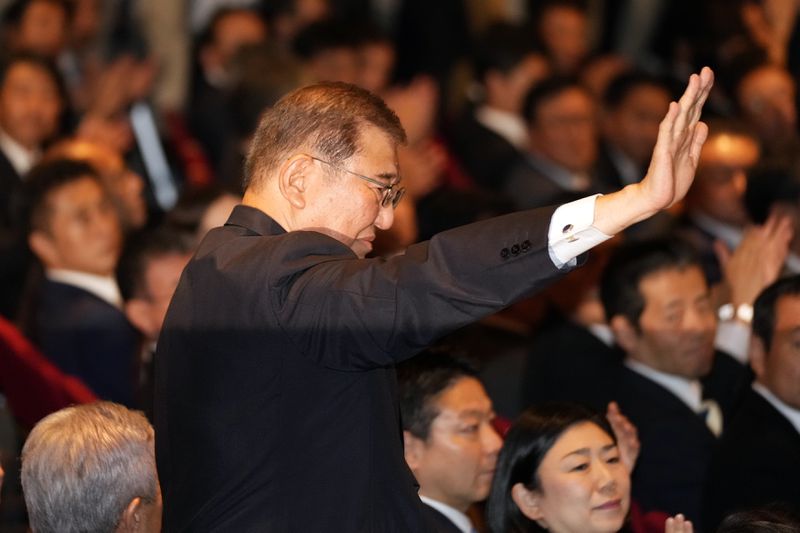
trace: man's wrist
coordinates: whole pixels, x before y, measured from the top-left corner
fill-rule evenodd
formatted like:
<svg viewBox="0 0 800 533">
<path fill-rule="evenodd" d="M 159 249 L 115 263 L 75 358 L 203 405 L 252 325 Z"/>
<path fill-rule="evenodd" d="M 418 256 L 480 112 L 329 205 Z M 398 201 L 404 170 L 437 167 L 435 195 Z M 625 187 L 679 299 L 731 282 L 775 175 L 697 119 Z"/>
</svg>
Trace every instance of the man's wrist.
<svg viewBox="0 0 800 533">
<path fill-rule="evenodd" d="M 747 325 L 752 324 L 753 312 L 753 308 L 751 304 L 747 303 L 743 303 L 736 305 L 732 303 L 726 303 L 718 308 L 718 316 L 721 321 L 726 321 L 737 320 Z"/>
</svg>

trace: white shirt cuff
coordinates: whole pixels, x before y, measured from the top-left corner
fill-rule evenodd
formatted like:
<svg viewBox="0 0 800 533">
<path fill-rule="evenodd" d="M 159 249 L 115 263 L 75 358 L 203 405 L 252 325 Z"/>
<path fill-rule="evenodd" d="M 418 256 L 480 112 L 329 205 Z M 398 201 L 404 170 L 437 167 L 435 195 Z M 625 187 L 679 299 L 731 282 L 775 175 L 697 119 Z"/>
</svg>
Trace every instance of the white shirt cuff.
<svg viewBox="0 0 800 533">
<path fill-rule="evenodd" d="M 737 320 L 723 320 L 718 323 L 715 341 L 715 348 L 730 355 L 744 365 L 748 364 L 749 347 L 751 332 L 750 327 Z"/>
<path fill-rule="evenodd" d="M 578 256 L 601 243 L 611 238 L 593 226 L 596 199 L 601 195 L 597 194 L 562 205 L 557 208 L 551 219 L 548 235 L 548 249 L 551 260 L 559 269 L 574 266 Z"/>
</svg>

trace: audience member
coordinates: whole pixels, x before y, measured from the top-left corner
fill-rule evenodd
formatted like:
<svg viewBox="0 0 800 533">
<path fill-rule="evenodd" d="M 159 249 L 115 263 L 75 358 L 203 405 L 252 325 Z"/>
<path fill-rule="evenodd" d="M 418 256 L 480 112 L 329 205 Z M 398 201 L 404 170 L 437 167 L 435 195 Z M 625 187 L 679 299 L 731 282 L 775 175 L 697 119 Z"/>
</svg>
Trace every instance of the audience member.
<svg viewBox="0 0 800 533">
<path fill-rule="evenodd" d="M 530 137 L 527 158 L 512 168 L 505 187 L 506 194 L 521 209 L 550 205 L 574 199 L 586 194 L 610 191 L 611 187 L 596 180 L 595 170 L 598 154 L 598 138 L 595 103 L 589 92 L 575 80 L 567 78 L 551 78 L 536 85 L 527 95 L 523 112 L 528 122 Z"/>
<path fill-rule="evenodd" d="M 798 131 L 796 99 L 796 82 L 784 67 L 768 63 L 761 63 L 747 70 L 740 77 L 735 88 L 735 96 L 738 109 L 750 132 L 757 138 L 761 148 L 763 162 L 791 170 L 800 178 L 800 138 Z"/>
<path fill-rule="evenodd" d="M 450 136 L 455 154 L 469 176 L 481 187 L 491 191 L 502 191 L 504 182 L 513 166 L 521 160 L 528 146 L 528 127 L 522 114 L 525 95 L 535 83 L 548 75 L 549 65 L 544 57 L 533 50 L 528 35 L 520 28 L 507 24 L 496 24 L 485 31 L 475 50 L 475 81 L 480 84 L 481 97 L 474 108 L 467 109 L 463 117 L 456 123 Z"/>
<path fill-rule="evenodd" d="M 0 289 L 0 314 L 11 320 L 17 318 L 22 290 L 31 261 L 30 253 L 26 246 L 19 214 L 18 197 L 21 193 L 24 176 L 39 159 L 45 143 L 54 137 L 58 130 L 60 114 L 64 104 L 59 75 L 51 63 L 37 56 L 22 54 L 10 57 L 0 69 Z"/>
<path fill-rule="evenodd" d="M 299 32 L 294 41 L 293 48 L 302 65 L 305 72 L 305 77 L 309 82 L 330 81 L 340 81 L 350 83 L 357 83 L 359 75 L 359 57 L 357 49 L 357 38 L 345 23 L 334 20 L 325 20 L 310 24 Z"/>
<path fill-rule="evenodd" d="M 357 30 L 358 75 L 356 84 L 376 94 L 381 94 L 389 88 L 393 80 L 394 69 L 396 60 L 396 51 L 394 43 L 389 35 L 379 29 L 375 25 L 366 24 Z"/>
<path fill-rule="evenodd" d="M 555 72 L 562 76 L 574 76 L 578 74 L 589 54 L 589 30 L 587 11 L 584 3 L 579 0 L 549 0 L 541 3 L 535 15 L 536 33 L 539 40 L 549 58 Z"/>
<path fill-rule="evenodd" d="M 681 512 L 694 522 L 700 518 L 702 496 L 712 449 L 736 406 L 746 377 L 743 365 L 726 354 L 714 352 L 714 341 L 717 322 L 702 269 L 688 246 L 678 241 L 653 241 L 628 245 L 616 250 L 606 267 L 601 283 L 601 297 L 606 315 L 617 343 L 625 351 L 625 363 L 607 375 L 595 377 L 607 387 L 598 401 L 592 402 L 599 407 L 614 399 L 638 429 L 642 452 L 633 475 L 633 495 L 644 511 L 659 510 L 672 515 Z"/>
<path fill-rule="evenodd" d="M 800 518 L 796 515 L 788 512 L 778 506 L 770 506 L 762 508 L 734 513 L 726 517 L 715 533 L 798 533 L 800 529 Z"/>
<path fill-rule="evenodd" d="M 398 366 L 398 391 L 403 432 L 405 460 L 419 484 L 419 494 L 435 532 L 470 533 L 475 528 L 466 513 L 472 504 L 485 500 L 488 495 L 502 441 L 492 425 L 494 417 L 492 403 L 473 369 L 465 363 L 444 354 L 424 353 Z"/>
<path fill-rule="evenodd" d="M 129 321 L 140 333 L 142 340 L 140 353 L 137 402 L 152 420 L 153 389 L 153 356 L 167 309 L 182 272 L 189 260 L 195 243 L 193 236 L 167 226 L 132 236 L 125 245 L 116 270 L 116 277 L 124 304 L 124 312 Z"/>
<path fill-rule="evenodd" d="M 7 49 L 16 52 L 23 51 L 38 54 L 55 61 L 64 50 L 68 43 L 71 8 L 70 3 L 65 0 L 14 0 L 12 4 L 8 6 L 3 16 L 3 29 L 6 37 Z"/>
<path fill-rule="evenodd" d="M 185 191 L 178 201 L 176 205 L 167 215 L 166 220 L 167 224 L 192 236 L 195 245 L 199 243 L 210 229 L 221 226 L 225 223 L 234 206 L 241 202 L 241 196 L 234 193 L 224 187 L 214 186 L 209 188 Z"/>
<path fill-rule="evenodd" d="M 755 300 L 750 358 L 756 379 L 726 430 L 713 457 L 705 507 L 706 524 L 709 532 L 730 512 L 779 501 L 800 514 L 800 452 L 800 347 L 800 275 L 779 280 L 765 289 Z"/>
<path fill-rule="evenodd" d="M 714 244 L 718 240 L 732 252 L 738 247 L 742 239 L 744 229 L 750 222 L 744 202 L 748 173 L 758 162 L 760 155 L 759 143 L 745 126 L 733 122 L 711 122 L 709 137 L 701 153 L 696 179 L 686 196 L 686 217 L 679 229 L 679 234 L 692 245 L 701 258 L 707 281 L 713 285 L 722 281 L 723 274 Z"/>
<path fill-rule="evenodd" d="M 228 136 L 233 135 L 234 129 L 229 108 L 229 93 L 236 81 L 232 68 L 235 56 L 244 46 L 264 43 L 267 38 L 267 27 L 256 11 L 240 8 L 222 8 L 213 17 L 207 28 L 201 36 L 197 45 L 197 66 L 199 70 L 194 74 L 189 103 L 191 111 L 188 115 L 189 125 L 208 156 L 214 168 L 218 168 Z"/>
<path fill-rule="evenodd" d="M 62 371 L 80 378 L 100 397 L 128 405 L 133 405 L 136 352 L 138 344 L 136 333 L 123 314 L 119 289 L 113 276 L 121 248 L 121 232 L 118 218 L 96 172 L 88 164 L 64 160 L 57 160 L 41 164 L 31 171 L 26 182 L 26 200 L 29 226 L 28 243 L 44 268 L 44 278 L 34 290 L 22 323 L 23 331 Z"/>
<path fill-rule="evenodd" d="M 66 408 L 53 413 L 40 421 L 29 434 L 22 451 L 22 484 L 33 533 L 79 533 L 84 532 L 157 533 L 161 530 L 161 497 L 155 462 L 153 429 L 143 415 L 108 401 Z"/>
<path fill-rule="evenodd" d="M 639 72 L 626 72 L 613 79 L 604 94 L 602 105 L 601 131 L 603 140 L 601 152 L 606 174 L 605 182 L 623 184 L 636 183 L 644 176 L 658 133 L 658 128 L 661 118 L 668 108 L 672 96 L 666 85 L 658 78 Z"/>
<path fill-rule="evenodd" d="M 112 147 L 99 142 L 75 138 L 69 138 L 61 141 L 50 147 L 44 157 L 49 160 L 66 159 L 85 162 L 92 166 L 102 180 L 105 188 L 117 210 L 123 229 L 127 232 L 140 229 L 147 223 L 148 211 L 145 195 L 145 183 L 142 177 L 128 166 L 120 153 L 116 151 Z"/>
<path fill-rule="evenodd" d="M 529 409 L 516 421 L 507 434 L 498 460 L 487 508 L 487 515 L 490 531 L 498 533 L 519 533 L 545 531 L 560 533 L 615 532 L 622 530 L 631 502 L 630 495 L 631 483 L 629 471 L 624 463 L 613 432 L 601 415 L 577 404 L 553 403 Z"/>
</svg>

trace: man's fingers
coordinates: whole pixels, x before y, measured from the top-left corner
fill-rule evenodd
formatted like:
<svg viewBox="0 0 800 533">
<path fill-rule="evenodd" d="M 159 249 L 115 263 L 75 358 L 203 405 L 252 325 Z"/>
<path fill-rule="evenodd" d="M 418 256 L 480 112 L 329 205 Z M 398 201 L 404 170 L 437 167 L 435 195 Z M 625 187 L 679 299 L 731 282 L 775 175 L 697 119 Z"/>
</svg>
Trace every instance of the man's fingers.
<svg viewBox="0 0 800 533">
<path fill-rule="evenodd" d="M 673 138 L 679 137 L 683 132 L 688 122 L 689 114 L 691 113 L 693 105 L 700 87 L 700 81 L 697 74 L 692 74 L 689 79 L 686 89 L 678 102 L 679 108 L 679 112 L 676 118 L 673 130 Z"/>
</svg>

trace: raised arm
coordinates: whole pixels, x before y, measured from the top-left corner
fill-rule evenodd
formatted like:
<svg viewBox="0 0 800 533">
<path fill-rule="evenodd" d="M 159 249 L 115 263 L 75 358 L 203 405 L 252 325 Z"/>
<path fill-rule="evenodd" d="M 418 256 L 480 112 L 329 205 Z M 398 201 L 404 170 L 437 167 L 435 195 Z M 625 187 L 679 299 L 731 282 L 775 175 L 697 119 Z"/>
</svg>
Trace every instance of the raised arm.
<svg viewBox="0 0 800 533">
<path fill-rule="evenodd" d="M 667 114 L 660 125 L 658 137 L 647 174 L 641 182 L 627 186 L 617 192 L 598 198 L 595 209 L 594 227 L 609 235 L 613 235 L 633 224 L 649 217 L 661 210 L 670 207 L 684 197 L 694 178 L 701 149 L 708 132 L 707 126 L 698 120 L 713 83 L 714 77 L 712 70 L 705 66 L 699 74 L 693 74 L 684 93 L 678 102 L 671 103 Z"/>
</svg>

